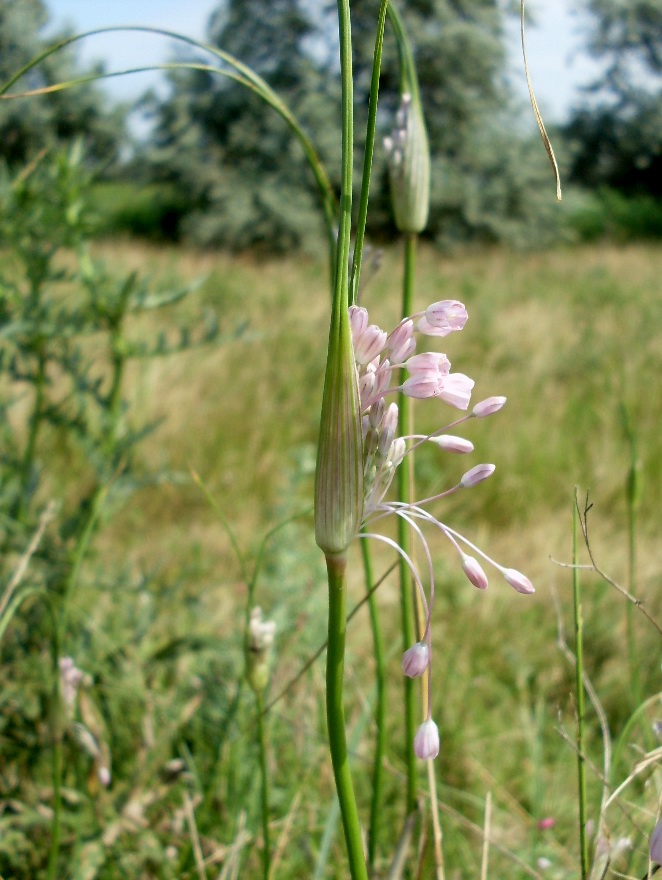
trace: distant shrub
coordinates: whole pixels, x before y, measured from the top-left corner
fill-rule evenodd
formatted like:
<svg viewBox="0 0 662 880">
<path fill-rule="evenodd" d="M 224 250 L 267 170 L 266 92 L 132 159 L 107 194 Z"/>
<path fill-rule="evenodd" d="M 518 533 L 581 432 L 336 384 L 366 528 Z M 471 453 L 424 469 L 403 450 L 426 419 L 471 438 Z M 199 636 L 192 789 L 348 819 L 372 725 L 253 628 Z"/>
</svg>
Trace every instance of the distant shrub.
<svg viewBox="0 0 662 880">
<path fill-rule="evenodd" d="M 620 241 L 647 240 L 662 238 L 662 199 L 646 194 L 628 196 L 609 188 L 602 188 L 595 193 L 588 195 L 570 212 L 569 221 L 571 228 L 582 241 L 594 241 L 604 238 Z"/>
<path fill-rule="evenodd" d="M 99 230 L 101 234 L 125 235 L 157 241 L 177 241 L 180 237 L 182 221 L 188 210 L 187 204 L 181 194 L 168 184 L 155 183 L 147 185 L 137 184 L 128 180 L 96 184 L 94 193 L 96 210 L 99 216 Z"/>
</svg>

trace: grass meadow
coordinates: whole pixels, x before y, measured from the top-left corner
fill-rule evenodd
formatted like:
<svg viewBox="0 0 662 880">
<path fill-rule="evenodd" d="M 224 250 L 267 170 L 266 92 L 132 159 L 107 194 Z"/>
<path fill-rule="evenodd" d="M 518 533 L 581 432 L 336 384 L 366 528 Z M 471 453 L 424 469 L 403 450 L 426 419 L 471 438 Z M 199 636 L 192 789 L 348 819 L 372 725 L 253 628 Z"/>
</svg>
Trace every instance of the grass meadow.
<svg viewBox="0 0 662 880">
<path fill-rule="evenodd" d="M 62 876 L 80 880 L 131 878 L 257 878 L 261 876 L 260 788 L 254 698 L 243 679 L 247 585 L 255 559 L 263 554 L 254 598 L 278 627 L 267 703 L 283 694 L 266 714 L 273 880 L 348 877 L 326 739 L 323 655 L 291 683 L 326 638 L 325 562 L 313 539 L 312 492 L 329 308 L 329 280 L 323 258 L 258 259 L 109 241 L 95 251 L 113 269 L 135 269 L 157 286 L 201 279 L 200 290 L 182 303 L 132 319 L 126 335 L 138 340 L 169 333 L 201 311 L 213 310 L 222 328 L 217 342 L 159 359 L 131 361 L 125 420 L 156 423 L 136 451 L 143 483 L 135 492 L 105 508 L 75 596 L 67 641 L 60 647 L 83 671 L 113 768 L 110 787 L 100 787 L 78 742 L 65 736 L 63 758 Z M 590 493 L 589 529 L 595 560 L 615 581 L 642 597 L 651 616 L 662 620 L 659 498 L 662 490 L 662 325 L 660 319 L 662 252 L 658 246 L 603 244 L 526 254 L 497 249 L 444 255 L 422 247 L 417 264 L 416 306 L 458 297 L 470 311 L 466 330 L 441 341 L 455 369 L 476 379 L 474 399 L 506 394 L 508 405 L 491 419 L 472 421 L 464 433 L 477 447 L 468 461 L 422 449 L 416 463 L 416 482 L 425 495 L 455 482 L 467 467 L 487 460 L 498 466 L 492 479 L 435 507 L 438 514 L 508 566 L 524 571 L 537 586 L 535 596 L 520 596 L 495 576 L 486 592 L 475 591 L 440 538 L 431 539 L 438 586 L 434 625 L 435 663 L 434 707 L 442 741 L 436 772 L 446 880 L 579 877 L 574 669 L 561 644 L 574 645 L 571 569 L 573 499 Z M 581 573 L 585 669 L 608 724 L 609 740 L 592 705 L 587 707 L 588 818 L 598 828 L 606 748 L 611 749 L 610 792 L 627 779 L 643 756 L 660 747 L 654 723 L 660 718 L 660 634 L 634 607 L 635 667 L 628 661 L 626 601 L 616 589 L 588 570 Z M 44 654 L 13 661 L 4 683 L 0 861 L 5 879 L 43 877 L 52 808 L 50 737 L 40 701 L 48 658 Z M 377 840 L 377 877 L 434 877 L 435 873 L 425 766 L 419 775 L 423 818 L 415 828 L 402 874 L 388 874 L 403 822 L 402 684 L 398 586 L 388 577 L 376 592 L 388 650 L 388 736 L 385 789 Z M 590 838 L 590 853 L 611 853 L 607 877 L 641 877 L 647 870 L 647 845 L 662 789 L 659 764 L 652 762 L 606 807 L 600 841 Z M 360 812 L 367 819 L 372 748 L 373 656 L 367 608 L 361 607 L 348 625 L 346 709 Z M 51 428 L 41 438 L 38 459 L 44 474 L 40 502 L 72 503 L 90 475 L 76 445 Z M 394 245 L 361 295 L 373 321 L 386 328 L 396 325 L 402 254 Z M 633 436 L 640 482 L 630 543 L 627 492 Z M 10 625 L 3 651 L 10 654 L 35 611 L 28 600 Z M 417 429 L 440 425 L 439 403 L 423 401 L 416 409 Z M 359 553 L 354 550 L 350 604 L 359 604 L 365 592 Z M 393 564 L 392 553 L 375 545 L 375 570 L 379 575 Z M 628 559 L 634 551 L 636 578 L 630 583 Z"/>
</svg>

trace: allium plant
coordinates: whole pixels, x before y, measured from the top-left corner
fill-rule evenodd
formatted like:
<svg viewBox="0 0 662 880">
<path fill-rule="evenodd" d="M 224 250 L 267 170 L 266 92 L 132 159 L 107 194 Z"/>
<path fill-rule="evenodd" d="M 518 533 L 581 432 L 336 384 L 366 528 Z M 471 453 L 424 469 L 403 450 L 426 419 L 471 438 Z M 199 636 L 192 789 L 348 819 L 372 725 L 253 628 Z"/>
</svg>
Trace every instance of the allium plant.
<svg viewBox="0 0 662 880">
<path fill-rule="evenodd" d="M 480 464 L 469 469 L 453 487 L 415 503 L 407 500 L 400 480 L 400 501 L 387 501 L 387 493 L 404 458 L 423 443 L 433 443 L 442 450 L 462 455 L 473 450 L 469 441 L 447 432 L 472 418 L 482 418 L 501 410 L 506 398 L 489 398 L 468 412 L 474 381 L 462 373 L 452 373 L 447 355 L 435 352 L 416 353 L 417 335 L 443 337 L 462 328 L 467 320 L 466 308 L 454 299 L 431 304 L 425 311 L 405 316 L 390 334 L 370 322 L 367 311 L 350 301 L 359 288 L 356 267 L 360 265 L 369 179 L 371 144 L 366 150 L 357 242 L 351 285 L 348 276 L 352 184 L 353 102 L 349 0 L 338 0 L 342 91 L 342 179 L 331 320 L 317 460 L 315 495 L 316 540 L 326 557 L 329 588 L 329 611 L 326 692 L 329 744 L 353 880 L 367 880 L 368 875 L 346 744 L 343 698 L 344 657 L 346 630 L 346 572 L 348 547 L 359 534 L 388 543 L 400 556 L 410 572 L 424 608 L 425 624 L 421 640 L 406 649 L 402 662 L 405 675 L 417 677 L 427 672 L 427 717 L 410 740 L 411 689 L 406 698 L 408 744 L 421 759 L 435 758 L 440 748 L 439 731 L 431 716 L 431 614 L 434 601 L 433 557 L 422 527 L 437 529 L 450 542 L 470 583 L 481 589 L 487 588 L 487 577 L 478 558 L 494 566 L 511 586 L 522 593 L 534 592 L 527 577 L 494 561 L 465 537 L 433 516 L 428 505 L 491 477 L 495 465 Z M 417 131 L 421 157 L 425 152 L 424 128 L 411 61 L 408 84 L 416 100 L 403 96 L 397 138 L 390 141 L 392 191 L 396 197 L 396 221 L 407 237 L 408 267 L 412 266 L 414 236 L 425 224 L 428 179 L 410 148 Z M 401 400 L 435 398 L 465 413 L 429 435 L 398 434 L 398 405 L 388 397 L 399 392 Z M 393 515 L 420 541 L 426 565 L 428 594 L 399 529 L 399 542 L 364 528 Z M 370 115 L 374 123 L 382 33 L 377 34 Z M 415 803 L 415 775 L 408 766 L 407 808 L 410 813 Z M 411 303 L 412 271 L 406 271 L 404 303 Z M 391 15 L 400 47 L 402 29 L 396 14 Z M 369 859 L 374 857 L 374 836 L 371 828 Z"/>
<path fill-rule="evenodd" d="M 367 309 L 355 306 L 349 308 L 360 401 L 363 446 L 364 528 L 392 515 L 402 518 L 420 541 L 426 562 L 429 591 L 426 596 L 422 578 L 410 557 L 390 537 L 363 531 L 362 538 L 372 537 L 389 544 L 405 559 L 421 597 L 426 616 L 423 638 L 404 653 L 402 665 L 405 676 L 417 677 L 430 670 L 431 652 L 431 618 L 435 589 L 431 551 L 421 526 L 427 525 L 440 532 L 450 543 L 468 580 L 480 590 L 488 587 L 488 579 L 477 557 L 493 566 L 516 591 L 526 594 L 534 592 L 529 578 L 517 571 L 499 564 L 461 534 L 435 517 L 427 508 L 431 503 L 483 482 L 494 473 L 495 465 L 479 464 L 466 471 L 454 485 L 441 492 L 415 503 L 385 500 L 397 469 L 408 454 L 425 442 L 452 454 L 469 454 L 474 448 L 469 440 L 446 432 L 476 417 L 484 417 L 499 411 L 507 400 L 503 397 L 492 397 L 477 403 L 473 410 L 427 435 L 398 436 L 398 405 L 387 398 L 398 391 L 411 398 L 435 398 L 461 411 L 468 410 L 474 382 L 464 374 L 451 372 L 451 363 L 445 354 L 433 352 L 416 353 L 417 335 L 443 337 L 463 328 L 468 316 L 463 304 L 452 299 L 434 303 L 425 310 L 404 319 L 388 334 L 369 321 Z M 420 759 L 435 757 L 439 749 L 437 736 L 435 748 L 430 711 L 431 677 L 428 673 L 428 717 L 421 726 L 413 746 Z M 401 385 L 393 382 L 403 368 L 409 376 Z"/>
</svg>

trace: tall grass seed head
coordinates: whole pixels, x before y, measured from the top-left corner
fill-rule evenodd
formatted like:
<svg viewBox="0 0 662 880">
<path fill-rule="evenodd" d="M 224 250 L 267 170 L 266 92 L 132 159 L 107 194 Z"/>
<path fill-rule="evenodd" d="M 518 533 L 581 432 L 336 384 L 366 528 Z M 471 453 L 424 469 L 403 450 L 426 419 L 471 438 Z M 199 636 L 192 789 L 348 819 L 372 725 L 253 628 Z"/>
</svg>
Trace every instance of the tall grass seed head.
<svg viewBox="0 0 662 880">
<path fill-rule="evenodd" d="M 390 136 L 384 139 L 384 146 L 387 153 L 392 204 L 396 226 L 402 233 L 418 233 L 424 230 L 428 220 L 430 191 L 430 157 L 428 140 L 420 98 L 404 93 L 396 117 L 396 125 Z"/>
<path fill-rule="evenodd" d="M 315 528 L 316 542 L 327 557 L 342 556 L 359 531 L 363 517 L 364 488 L 363 483 L 363 429 L 360 406 L 359 386 L 349 313 L 344 307 L 334 313 L 330 332 L 319 438 L 315 486 Z M 378 352 L 385 342 L 385 335 L 366 326 L 362 340 L 365 344 L 359 348 L 362 357 Z"/>
</svg>

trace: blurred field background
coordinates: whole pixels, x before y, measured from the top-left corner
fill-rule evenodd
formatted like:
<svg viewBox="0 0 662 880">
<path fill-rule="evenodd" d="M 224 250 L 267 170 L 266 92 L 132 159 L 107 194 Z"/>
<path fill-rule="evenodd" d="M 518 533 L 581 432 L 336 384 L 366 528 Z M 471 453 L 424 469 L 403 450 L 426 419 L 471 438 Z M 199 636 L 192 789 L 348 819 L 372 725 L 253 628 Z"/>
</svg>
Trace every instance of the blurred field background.
<svg viewBox="0 0 662 880">
<path fill-rule="evenodd" d="M 313 535 L 312 492 L 329 312 L 328 268 L 310 175 L 284 126 L 235 86 L 205 72 L 171 71 L 169 96 L 144 98 L 155 127 L 142 145 L 126 137 L 126 108 L 109 107 L 95 86 L 0 105 L 3 168 L 0 177 L 0 578 L 0 875 L 7 880 L 261 877 L 260 787 L 254 699 L 244 678 L 244 626 L 252 566 L 262 560 L 254 598 L 278 627 L 266 716 L 271 796 L 272 879 L 347 877 L 326 737 L 323 654 L 297 677 L 325 641 L 325 572 Z M 431 227 L 417 255 L 416 307 L 453 297 L 466 303 L 470 322 L 438 348 L 476 382 L 473 400 L 507 395 L 505 410 L 465 428 L 476 448 L 469 461 L 423 449 L 415 461 L 420 497 L 453 484 L 469 466 L 489 460 L 498 466 L 492 479 L 435 507 L 436 513 L 504 564 L 526 572 L 538 592 L 520 597 L 495 575 L 486 594 L 472 589 L 440 537 L 431 539 L 436 575 L 434 711 L 443 741 L 436 767 L 447 880 L 578 877 L 575 672 L 562 647 L 572 647 L 572 505 L 589 493 L 591 546 L 600 567 L 660 620 L 661 383 L 660 281 L 662 277 L 659 106 L 660 3 L 634 3 L 624 32 L 622 4 L 588 2 L 595 25 L 586 49 L 612 65 L 604 85 L 555 131 L 568 197 L 557 206 L 546 158 L 503 86 L 503 10 L 491 1 L 459 16 L 454 3 L 401 3 L 420 51 L 420 72 L 434 152 Z M 616 789 L 647 753 L 654 758 L 607 809 L 596 854 L 610 853 L 609 877 L 642 878 L 659 801 L 660 644 L 657 630 L 603 578 L 582 572 L 586 670 L 610 728 L 607 740 L 593 708 L 588 709 L 588 816 L 597 828 L 605 746 L 612 746 L 609 785 Z M 314 34 L 331 39 L 330 7 L 311 26 L 304 4 L 232 0 L 210 21 L 209 38 L 260 68 L 302 116 L 337 183 L 337 87 L 333 58 L 300 50 Z M 387 780 L 378 838 L 377 877 L 386 878 L 403 822 L 402 684 L 398 585 L 391 575 L 376 593 L 389 650 Z M 347 714 L 360 811 L 367 815 L 373 742 L 374 669 L 368 611 L 362 606 L 348 625 Z M 366 276 L 361 303 L 385 330 L 398 322 L 403 252 L 391 221 L 383 154 L 377 155 L 370 237 L 381 265 Z M 38 2 L 0 0 L 0 58 L 6 79 L 43 46 L 47 7 Z M 421 771 L 422 815 L 403 877 L 434 877 L 428 800 Z M 85 673 L 72 716 L 61 711 L 54 671 L 63 656 Z M 375 11 L 357 5 L 357 89 L 364 95 Z M 81 73 L 73 51 L 54 54 L 30 85 L 49 85 Z M 455 416 L 449 408 L 425 401 L 416 407 L 417 428 L 432 430 Z M 385 59 L 384 113 L 393 114 L 397 88 L 392 45 Z M 50 501 L 57 506 L 31 558 L 24 554 Z M 366 591 L 356 550 L 350 605 L 360 604 Z M 649 66 L 646 83 L 626 77 L 632 51 Z M 377 576 L 392 566 L 392 554 L 375 546 Z M 634 625 L 635 666 L 628 654 L 628 624 Z M 60 815 L 59 846 L 53 847 L 54 815 Z M 272 47 L 271 67 L 259 47 Z"/>
</svg>

